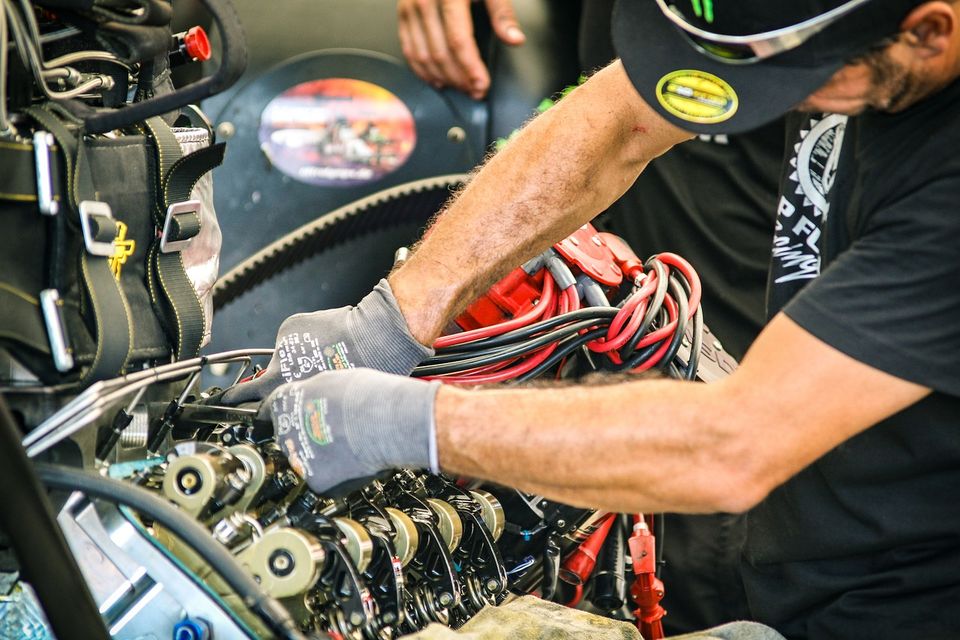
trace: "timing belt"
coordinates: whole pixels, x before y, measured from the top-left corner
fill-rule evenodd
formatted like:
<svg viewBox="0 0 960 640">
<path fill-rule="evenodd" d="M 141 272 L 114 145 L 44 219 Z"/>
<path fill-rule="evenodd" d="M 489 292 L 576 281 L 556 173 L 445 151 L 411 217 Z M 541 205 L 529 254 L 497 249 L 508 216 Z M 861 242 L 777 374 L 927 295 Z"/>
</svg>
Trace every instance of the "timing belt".
<svg viewBox="0 0 960 640">
<path fill-rule="evenodd" d="M 166 329 L 175 347 L 175 358 L 180 360 L 198 355 L 204 332 L 205 314 L 202 304 L 187 274 L 180 249 L 164 251 L 164 242 L 183 246 L 201 231 L 199 203 L 194 202 L 195 207 L 176 212 L 170 207 L 188 202 L 192 191 L 198 180 L 206 173 L 222 163 L 225 147 L 222 143 L 208 146 L 183 157 L 179 143 L 170 127 L 158 116 L 145 121 L 145 126 L 155 144 L 157 167 L 155 174 L 157 199 L 154 211 L 155 222 L 162 235 L 152 243 L 148 253 L 148 289 L 157 314 L 165 320 Z"/>
<path fill-rule="evenodd" d="M 96 348 L 92 363 L 82 374 L 81 381 L 85 383 L 114 377 L 123 371 L 132 348 L 134 328 L 127 299 L 109 265 L 109 255 L 103 256 L 93 255 L 85 246 L 81 251 L 80 272 L 92 308 L 95 327 Z M 81 203 L 98 201 L 90 170 L 82 130 L 71 132 L 58 116 L 44 106 L 27 108 L 27 114 L 52 134 L 63 152 L 67 183 L 67 202 L 78 217 L 82 216 Z M 91 237 L 95 242 L 112 244 L 117 232 L 116 224 L 111 215 L 90 214 Z"/>
<path fill-rule="evenodd" d="M 213 289 L 215 310 L 222 308 L 245 293 L 289 268 L 342 242 L 409 222 L 426 222 L 449 198 L 451 190 L 465 183 L 469 176 L 461 173 L 433 177 L 410 182 L 383 190 L 327 213 L 289 233 L 254 254 L 233 268 L 218 280 Z"/>
</svg>

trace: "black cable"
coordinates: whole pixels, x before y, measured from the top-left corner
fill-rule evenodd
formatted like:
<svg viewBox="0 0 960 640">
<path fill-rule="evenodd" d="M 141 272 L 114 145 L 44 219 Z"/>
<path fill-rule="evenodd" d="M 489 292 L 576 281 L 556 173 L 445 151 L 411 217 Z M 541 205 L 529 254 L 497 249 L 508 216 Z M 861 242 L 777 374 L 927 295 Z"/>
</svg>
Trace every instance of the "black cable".
<svg viewBox="0 0 960 640">
<path fill-rule="evenodd" d="M 689 360 L 686 367 L 683 372 L 683 376 L 685 380 L 695 380 L 698 372 L 702 346 L 703 342 L 704 324 L 702 306 L 698 306 L 694 316 L 693 335 L 691 343 Z"/>
<path fill-rule="evenodd" d="M 689 357 L 685 367 L 681 371 L 681 377 L 685 380 L 694 380 L 698 371 L 702 345 L 703 341 L 703 330 L 704 326 L 702 304 L 698 304 L 693 317 L 692 336 Z M 686 294 L 689 301 L 692 290 L 692 285 L 684 274 L 678 270 L 676 275 Z"/>
<path fill-rule="evenodd" d="M 633 369 L 640 365 L 654 355 L 659 348 L 664 344 L 665 338 L 646 347 L 641 351 L 634 354 L 629 360 L 624 360 L 622 364 L 614 367 L 614 371 L 628 371 Z"/>
<path fill-rule="evenodd" d="M 184 513 L 147 490 L 136 486 L 72 468 L 49 464 L 37 463 L 35 469 L 41 481 L 49 487 L 72 491 L 77 490 L 91 496 L 127 506 L 149 517 L 174 533 L 220 575 L 231 589 L 239 595 L 245 606 L 258 615 L 268 627 L 280 637 L 292 640 L 306 640 L 289 614 L 276 600 L 264 593 L 253 579 L 239 565 L 230 553 L 213 539 L 209 531 Z M 72 598 L 69 603 L 71 625 L 76 625 L 76 603 Z M 42 557 L 44 565 L 48 571 L 52 568 L 50 558 Z M 58 595 L 62 597 L 64 585 L 57 585 Z M 82 636 L 59 636 L 63 639 Z"/>
<path fill-rule="evenodd" d="M 505 352 L 506 348 L 515 348 L 525 344 L 531 350 L 539 347 L 529 345 L 537 345 L 534 341 L 549 336 L 552 343 L 576 334 L 585 329 L 600 326 L 608 329 L 610 323 L 609 319 L 604 318 L 599 320 L 589 320 L 556 329 L 533 338 L 486 349 L 478 349 L 467 352 L 443 353 L 433 356 L 424 362 L 421 366 L 428 366 L 458 362 L 462 362 L 483 356 L 496 356 Z"/>
<path fill-rule="evenodd" d="M 460 372 L 501 362 L 528 354 L 533 351 L 548 346 L 557 340 L 556 332 L 564 335 L 568 333 L 577 333 L 582 330 L 590 329 L 598 323 L 594 320 L 585 320 L 529 340 L 523 343 L 485 355 L 471 357 L 457 362 L 437 364 L 427 364 L 416 367 L 411 375 L 415 377 L 420 377 L 430 375 L 439 375 Z"/>
<path fill-rule="evenodd" d="M 539 333 L 554 329 L 571 322 L 587 319 L 613 319 L 619 311 L 613 307 L 587 307 L 556 316 L 497 336 L 473 341 L 437 350 L 437 354 L 458 353 L 499 346 L 534 336 Z"/>
<path fill-rule="evenodd" d="M 665 514 L 661 513 L 655 515 L 655 529 L 656 551 L 655 549 L 656 560 L 655 577 L 661 578 L 661 569 L 664 564 L 665 530 Z"/>
<path fill-rule="evenodd" d="M 565 357 L 585 344 L 606 335 L 607 328 L 599 328 L 578 336 L 558 345 L 558 348 L 546 359 L 534 368 L 516 378 L 516 382 L 525 382 L 537 377 L 558 363 Z"/>
<path fill-rule="evenodd" d="M 659 260 L 651 257 L 646 264 L 647 273 L 651 270 L 656 271 L 658 279 L 657 287 L 638 330 L 620 350 L 621 357 L 625 360 L 632 356 L 642 338 L 647 332 L 660 311 L 667 293 L 668 283 L 668 270 Z"/>
<path fill-rule="evenodd" d="M 60 640 L 108 640 L 110 636 L 78 566 L 56 521 L 50 502 L 31 465 L 20 442 L 20 435 L 4 397 L 0 394 L 0 484 L 3 488 L 4 498 L 0 507 L 0 528 L 7 533 L 18 560 L 24 580 L 32 585 L 54 634 Z"/>
<path fill-rule="evenodd" d="M 677 323 L 671 341 L 660 362 L 662 367 L 666 368 L 667 366 L 672 364 L 681 345 L 688 321 L 688 314 L 689 310 L 688 301 L 684 289 L 675 276 L 671 275 L 669 282 L 670 292 L 677 306 Z"/>
</svg>

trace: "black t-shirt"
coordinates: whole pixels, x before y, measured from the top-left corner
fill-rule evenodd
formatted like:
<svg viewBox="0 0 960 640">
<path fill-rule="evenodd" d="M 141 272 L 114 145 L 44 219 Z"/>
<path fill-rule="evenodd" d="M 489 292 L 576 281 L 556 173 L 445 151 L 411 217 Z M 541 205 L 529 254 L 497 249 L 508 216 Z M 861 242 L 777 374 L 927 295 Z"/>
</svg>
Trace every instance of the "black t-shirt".
<svg viewBox="0 0 960 640">
<path fill-rule="evenodd" d="M 899 115 L 868 114 L 850 118 L 834 115 L 796 116 L 798 135 L 785 165 L 770 275 L 769 314 L 780 310 L 820 340 L 870 366 L 933 389 L 933 394 L 835 448 L 775 491 L 748 515 L 749 528 L 743 572 L 753 615 L 791 638 L 960 638 L 960 426 L 960 119 L 960 80 Z"/>
<path fill-rule="evenodd" d="M 778 182 L 785 141 L 785 126 L 782 120 L 747 135 L 695 139 L 681 145 L 650 163 L 630 190 L 597 221 L 599 227 L 623 236 L 643 259 L 655 252 L 672 251 L 686 258 L 698 270 L 702 283 L 705 321 L 729 353 L 740 359 L 765 322 L 764 296 Z M 698 630 L 749 615 L 739 575 L 740 554 L 746 531 L 742 517 L 723 514 L 692 515 L 664 514 L 664 534 L 657 542 L 662 545 L 665 564 L 660 572 L 666 588 L 663 604 L 669 613 L 662 622 L 669 635 Z M 582 70 L 590 72 L 607 65 L 615 56 L 610 30 L 613 0 L 583 0 L 578 48 Z"/>
</svg>

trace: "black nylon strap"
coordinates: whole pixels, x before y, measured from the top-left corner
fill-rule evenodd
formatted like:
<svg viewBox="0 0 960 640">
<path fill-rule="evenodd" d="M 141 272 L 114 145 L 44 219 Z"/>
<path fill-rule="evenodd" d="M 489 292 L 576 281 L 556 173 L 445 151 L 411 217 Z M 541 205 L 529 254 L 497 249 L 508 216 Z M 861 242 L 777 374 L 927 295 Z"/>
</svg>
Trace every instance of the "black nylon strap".
<svg viewBox="0 0 960 640">
<path fill-rule="evenodd" d="M 0 174 L 0 200 L 4 200 L 20 202 L 37 202 L 36 168 L 33 144 L 0 141 L 0 166 L 3 170 Z M 64 197 L 61 186 L 61 182 L 58 178 L 63 175 L 63 170 L 58 147 L 51 147 L 50 172 L 52 177 L 54 201 L 63 201 Z"/>
<path fill-rule="evenodd" d="M 41 353 L 49 354 L 50 350 L 47 336 L 42 322 L 23 322 L 23 318 L 40 317 L 40 310 L 39 301 L 33 296 L 6 283 L 0 282 L 0 339 L 9 338 L 24 344 Z"/>
<path fill-rule="evenodd" d="M 79 144 L 79 134 L 72 132 L 56 115 L 40 106 L 27 108 L 26 113 L 46 130 L 52 134 L 62 152 L 62 157 L 65 169 L 67 192 L 65 199 L 70 207 L 75 211 L 79 200 L 76 196 L 75 189 L 75 161 Z"/>
<path fill-rule="evenodd" d="M 87 383 L 114 377 L 124 371 L 133 343 L 133 326 L 129 306 L 124 293 L 109 267 L 109 256 L 103 257 L 94 256 L 83 250 L 81 254 L 80 273 L 91 304 L 95 328 L 96 349 L 92 365 L 81 374 L 82 382 Z M 31 107 L 26 113 L 53 135 L 62 151 L 67 180 L 67 204 L 79 219 L 79 203 L 84 200 L 96 200 L 97 195 L 87 160 L 82 131 L 73 132 L 53 113 L 42 107 Z"/>
<path fill-rule="evenodd" d="M 130 310 L 125 296 L 110 268 L 108 259 L 94 256 L 84 251 L 81 258 L 81 270 L 83 279 L 89 293 L 91 305 L 96 326 L 96 350 L 94 360 L 82 377 L 83 382 L 91 382 L 115 377 L 122 372 L 127 362 L 133 341 L 133 327 Z"/>
<path fill-rule="evenodd" d="M 205 327 L 205 312 L 194 288 L 187 276 L 180 251 L 162 253 L 159 239 L 150 247 L 148 283 L 152 301 L 166 322 L 166 329 L 175 345 L 177 360 L 194 357 L 198 354 Z M 214 145 L 182 157 L 180 145 L 169 126 L 158 117 L 146 120 L 145 125 L 155 143 L 157 158 L 157 205 L 154 216 L 159 229 L 163 230 L 169 206 L 189 199 L 192 189 L 201 176 L 222 162 L 223 145 Z M 183 240 L 193 237 L 201 231 L 199 211 L 176 214 L 168 240 Z"/>
</svg>

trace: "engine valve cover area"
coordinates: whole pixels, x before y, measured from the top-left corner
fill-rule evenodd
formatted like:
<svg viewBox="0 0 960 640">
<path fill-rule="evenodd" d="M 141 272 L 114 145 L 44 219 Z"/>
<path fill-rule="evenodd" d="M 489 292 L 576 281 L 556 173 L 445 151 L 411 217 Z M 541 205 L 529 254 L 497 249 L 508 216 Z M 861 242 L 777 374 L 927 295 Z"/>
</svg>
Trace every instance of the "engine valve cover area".
<svg viewBox="0 0 960 640">
<path fill-rule="evenodd" d="M 504 559 L 539 554 L 544 535 L 501 552 L 500 544 L 517 545 L 517 536 L 505 532 L 531 528 L 563 535 L 570 525 L 557 529 L 529 509 L 531 499 L 542 514 L 541 500 L 498 487 L 403 469 L 341 499 L 327 499 L 312 493 L 288 466 L 272 439 L 253 438 L 254 431 L 236 423 L 236 413 L 225 410 L 220 421 L 174 425 L 173 433 L 194 433 L 139 464 L 115 463 L 117 480 L 164 498 L 209 534 L 268 597 L 275 598 L 306 636 L 388 640 L 417 632 L 434 622 L 458 629 L 488 606 L 502 604 L 523 579 L 537 572 L 536 562 L 526 567 L 508 566 Z M 113 623 L 135 631 L 185 633 L 196 626 L 212 637 L 270 637 L 263 623 L 179 532 L 134 511 L 76 493 L 61 510 L 60 522 L 92 586 L 97 603 Z M 564 510 L 575 527 L 596 519 L 592 510 Z M 123 632 L 115 637 L 141 637 Z M 183 411 L 188 421 L 195 412 Z M 519 519 L 511 524 L 511 510 Z M 217 412 L 211 405 L 205 415 Z"/>
</svg>

